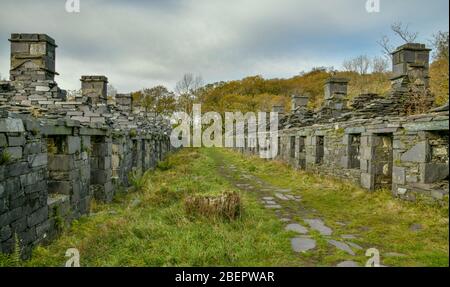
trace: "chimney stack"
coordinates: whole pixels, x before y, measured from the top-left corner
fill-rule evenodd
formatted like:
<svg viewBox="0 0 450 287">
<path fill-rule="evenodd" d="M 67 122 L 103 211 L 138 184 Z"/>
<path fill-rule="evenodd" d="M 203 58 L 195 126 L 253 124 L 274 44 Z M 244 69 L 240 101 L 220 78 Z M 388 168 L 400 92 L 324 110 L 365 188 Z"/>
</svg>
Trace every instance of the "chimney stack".
<svg viewBox="0 0 450 287">
<path fill-rule="evenodd" d="M 347 98 L 346 100 L 347 93 L 347 89 L 349 80 L 345 78 L 329 78 L 325 83 L 324 89 L 325 91 L 325 108 L 329 109 L 332 117 L 338 117 L 346 110 L 347 106 Z"/>
<path fill-rule="evenodd" d="M 391 80 L 394 89 L 399 88 L 404 84 L 404 80 L 406 79 L 412 82 L 419 80 L 427 87 L 429 86 L 429 61 L 431 49 L 426 48 L 425 44 L 409 43 L 399 47 L 392 53 L 393 77 Z"/>
<path fill-rule="evenodd" d="M 103 76 L 81 76 L 81 84 L 82 94 L 83 98 L 86 98 L 87 102 L 91 104 L 107 104 L 107 85 L 108 81 L 107 77 Z"/>
<path fill-rule="evenodd" d="M 341 99 L 345 97 L 347 94 L 347 88 L 349 80 L 345 78 L 329 78 L 325 83 L 325 100 L 337 99 Z"/>
<path fill-rule="evenodd" d="M 57 46 L 54 39 L 44 34 L 20 34 L 14 33 L 9 40 L 11 43 L 11 55 L 10 80 L 15 81 L 32 82 L 49 80 L 54 82 L 54 76 L 57 75 L 55 68 L 55 51 Z"/>
<path fill-rule="evenodd" d="M 127 93 L 129 94 L 116 94 L 115 99 L 116 105 L 119 109 L 130 112 L 132 108 L 132 98 L 131 94 Z"/>
<path fill-rule="evenodd" d="M 272 112 L 275 112 L 280 114 L 284 114 L 284 106 L 282 105 L 273 105 L 272 108 Z"/>
<path fill-rule="evenodd" d="M 309 97 L 307 96 L 302 96 L 295 94 L 291 96 L 291 111 L 294 112 L 297 108 L 301 108 L 302 107 L 306 108 L 309 100 Z"/>
</svg>

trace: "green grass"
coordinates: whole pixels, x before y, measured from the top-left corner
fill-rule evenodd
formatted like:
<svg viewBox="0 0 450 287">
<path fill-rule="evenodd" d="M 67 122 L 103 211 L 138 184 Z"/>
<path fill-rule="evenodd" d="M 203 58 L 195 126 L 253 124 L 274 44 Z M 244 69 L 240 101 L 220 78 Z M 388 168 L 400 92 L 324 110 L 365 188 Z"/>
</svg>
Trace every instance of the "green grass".
<svg viewBox="0 0 450 287">
<path fill-rule="evenodd" d="M 184 149 L 174 155 L 160 168 L 146 173 L 143 179 L 135 178 L 139 183 L 138 191 L 118 194 L 112 204 L 93 204 L 93 215 L 76 220 L 59 238 L 48 246 L 35 248 L 31 260 L 19 264 L 23 266 L 64 266 L 66 260 L 64 256 L 67 248 L 77 248 L 80 252 L 81 266 L 332 266 L 344 260 L 356 260 L 363 266 L 367 259 L 362 250 L 352 257 L 332 247 L 317 232 L 310 232 L 317 241 L 317 248 L 311 252 L 296 254 L 291 250 L 290 239 L 296 234 L 284 231 L 284 226 L 272 212 L 263 208 L 255 192 L 240 192 L 244 208 L 241 217 L 234 221 L 187 216 L 182 203 L 187 196 L 197 194 L 218 195 L 226 191 L 237 191 L 216 166 L 234 164 L 238 169 L 236 176 L 243 170 L 258 177 L 275 186 L 282 188 L 291 188 L 294 194 L 301 195 L 303 207 L 311 211 L 315 217 L 323 219 L 334 231 L 333 238 L 338 239 L 341 234 L 356 234 L 359 240 L 352 240 L 367 249 L 374 247 L 380 250 L 382 264 L 390 266 L 449 266 L 448 215 L 448 206 L 440 207 L 402 201 L 393 198 L 387 190 L 370 193 L 348 183 L 322 176 L 296 171 L 282 163 L 244 156 L 224 149 Z M 17 263 L 10 258 L 0 255 L 0 266 L 10 266 Z M 383 257 L 386 252 L 403 253 L 405 257 Z M 410 226 L 419 223 L 424 228 L 417 232 L 411 231 Z M 303 218 L 300 214 L 293 219 L 304 225 Z M 293 208 L 298 208 L 298 203 L 290 202 Z M 339 222 L 347 223 L 343 227 Z"/>
<path fill-rule="evenodd" d="M 380 251 L 382 264 L 390 266 L 449 266 L 449 229 L 448 202 L 443 206 L 426 204 L 419 202 L 412 203 L 393 198 L 389 191 L 383 190 L 372 192 L 368 192 L 352 184 L 326 177 L 295 170 L 280 162 L 274 161 L 269 162 L 255 157 L 246 157 L 230 151 L 216 151 L 224 160 L 242 168 L 271 184 L 283 188 L 291 188 L 294 194 L 301 195 L 303 205 L 310 210 L 315 210 L 315 215 L 324 220 L 326 224 L 334 229 L 336 237 L 342 234 L 354 234 L 358 236 L 358 240 L 352 240 L 365 248 L 376 248 Z M 330 252 L 330 248 L 319 236 L 315 236 L 318 241 L 318 250 L 310 256 L 315 258 L 317 265 L 332 265 L 340 261 L 344 258 L 359 261 L 363 266 L 367 259 L 362 251 L 356 258 L 340 252 Z M 394 252 L 406 255 L 402 257 L 384 257 L 383 253 Z M 414 231 L 410 228 L 412 224 L 420 224 L 423 228 L 419 231 Z M 340 222 L 346 223 L 346 227 L 339 225 Z M 302 222 L 302 217 L 297 217 L 298 222 Z"/>
<path fill-rule="evenodd" d="M 258 204 L 256 199 L 246 194 L 241 194 L 244 208 L 242 216 L 238 220 L 230 221 L 187 216 L 183 207 L 183 198 L 190 194 L 218 194 L 234 188 L 218 174 L 213 159 L 207 155 L 206 150 L 197 150 L 185 149 L 171 156 L 172 169 L 164 171 L 158 170 L 147 173 L 146 177 L 150 187 L 141 191 L 117 196 L 114 203 L 108 205 L 96 204 L 93 216 L 83 218 L 73 223 L 72 227 L 64 232 L 60 238 L 48 246 L 36 248 L 30 261 L 22 263 L 26 266 L 63 266 L 66 260 L 65 251 L 69 248 L 79 248 L 81 266 L 299 266 L 302 262 L 290 249 L 289 240 L 290 234 L 284 231 L 282 225 L 273 214 L 268 213 Z"/>
</svg>

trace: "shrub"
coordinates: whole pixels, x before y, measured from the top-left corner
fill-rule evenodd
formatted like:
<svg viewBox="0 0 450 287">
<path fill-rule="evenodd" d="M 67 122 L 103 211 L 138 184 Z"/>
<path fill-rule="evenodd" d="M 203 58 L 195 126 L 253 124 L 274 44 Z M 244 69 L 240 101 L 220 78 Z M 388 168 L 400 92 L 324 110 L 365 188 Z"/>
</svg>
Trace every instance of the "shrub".
<svg viewBox="0 0 450 287">
<path fill-rule="evenodd" d="M 230 220 L 233 220 L 239 217 L 241 213 L 241 200 L 239 195 L 235 192 L 224 192 L 223 194 L 218 196 L 214 196 L 196 195 L 187 197 L 184 202 L 185 210 L 188 215 L 200 215 L 209 218 L 222 218 Z"/>
</svg>

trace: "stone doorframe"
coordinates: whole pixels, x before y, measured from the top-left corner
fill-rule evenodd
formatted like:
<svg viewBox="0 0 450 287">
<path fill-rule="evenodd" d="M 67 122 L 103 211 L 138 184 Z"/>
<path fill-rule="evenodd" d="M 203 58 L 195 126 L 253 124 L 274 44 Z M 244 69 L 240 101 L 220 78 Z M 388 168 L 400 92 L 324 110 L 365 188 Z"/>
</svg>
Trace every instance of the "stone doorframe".
<svg viewBox="0 0 450 287">
<path fill-rule="evenodd" d="M 360 161 L 361 179 L 360 183 L 362 187 L 367 189 L 371 191 L 375 190 L 377 186 L 376 180 L 377 172 L 380 173 L 380 168 L 377 164 L 377 151 L 380 147 L 382 137 L 388 136 L 393 139 L 394 134 L 397 130 L 397 128 L 385 128 L 381 129 L 376 129 L 365 132 L 361 134 L 360 141 L 360 155 L 361 157 Z M 391 180 L 390 185 L 392 185 L 392 172 L 393 160 L 392 156 L 393 152 L 392 141 L 391 143 L 390 150 L 391 156 L 389 160 L 390 167 L 388 173 Z"/>
</svg>

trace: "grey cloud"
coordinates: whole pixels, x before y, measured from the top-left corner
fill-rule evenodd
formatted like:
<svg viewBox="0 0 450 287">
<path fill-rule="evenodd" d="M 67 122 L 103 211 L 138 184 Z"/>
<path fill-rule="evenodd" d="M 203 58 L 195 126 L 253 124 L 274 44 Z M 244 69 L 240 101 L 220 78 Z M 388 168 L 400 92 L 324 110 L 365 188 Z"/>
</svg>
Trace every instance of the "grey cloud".
<svg viewBox="0 0 450 287">
<path fill-rule="evenodd" d="M 391 22 L 398 20 L 408 23 L 427 37 L 437 30 L 448 30 L 448 11 L 448 0 L 427 1 L 412 0 L 381 0 L 381 14 L 367 14 L 364 8 L 365 0 L 336 1 L 332 0 L 312 1 L 288 0 L 278 1 L 274 0 L 216 1 L 209 0 L 165 1 L 131 1 L 81 0 L 81 14 L 69 14 L 64 11 L 64 1 L 17 1 L 7 0 L 2 2 L 0 33 L 0 74 L 7 74 L 9 51 L 7 39 L 11 32 L 37 32 L 46 33 L 55 38 L 59 46 L 57 54 L 58 83 L 64 88 L 78 88 L 80 74 L 105 74 L 120 91 L 127 91 L 157 84 L 165 84 L 172 88 L 177 80 L 186 72 L 200 73 L 207 82 L 211 81 L 235 79 L 248 75 L 259 74 L 269 77 L 288 77 L 314 66 L 328 65 L 338 67 L 344 58 L 362 53 L 379 53 L 374 41 L 388 31 Z"/>
</svg>

